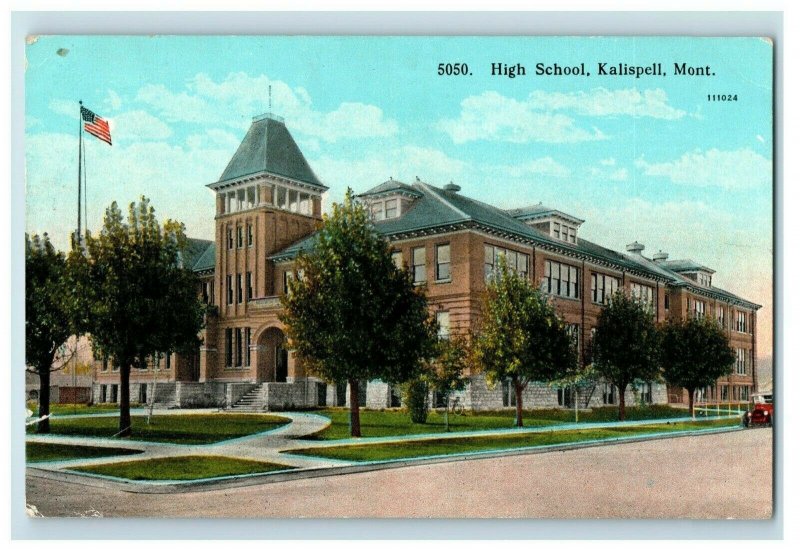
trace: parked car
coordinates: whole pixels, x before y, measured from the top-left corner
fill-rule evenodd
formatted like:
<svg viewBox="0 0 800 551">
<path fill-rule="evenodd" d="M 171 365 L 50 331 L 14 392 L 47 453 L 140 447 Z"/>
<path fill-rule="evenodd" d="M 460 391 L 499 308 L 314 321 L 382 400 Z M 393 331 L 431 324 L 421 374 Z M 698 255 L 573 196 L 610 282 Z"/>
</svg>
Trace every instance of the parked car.
<svg viewBox="0 0 800 551">
<path fill-rule="evenodd" d="M 742 422 L 745 427 L 749 427 L 755 425 L 773 426 L 774 420 L 774 412 L 773 397 L 772 393 L 757 393 L 752 395 L 748 410 L 743 416 Z"/>
</svg>

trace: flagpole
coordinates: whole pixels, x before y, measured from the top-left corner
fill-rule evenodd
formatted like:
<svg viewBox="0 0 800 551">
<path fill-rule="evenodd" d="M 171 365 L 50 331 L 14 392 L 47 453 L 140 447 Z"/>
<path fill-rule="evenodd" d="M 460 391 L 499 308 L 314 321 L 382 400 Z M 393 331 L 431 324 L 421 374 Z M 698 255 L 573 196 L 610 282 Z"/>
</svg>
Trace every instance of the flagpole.
<svg viewBox="0 0 800 551">
<path fill-rule="evenodd" d="M 79 146 L 78 169 L 78 207 L 77 226 L 76 243 L 80 248 L 81 242 L 81 198 L 82 164 L 82 144 L 83 122 L 83 116 L 79 108 Z M 82 106 L 82 101 L 79 101 L 79 106 Z"/>
</svg>

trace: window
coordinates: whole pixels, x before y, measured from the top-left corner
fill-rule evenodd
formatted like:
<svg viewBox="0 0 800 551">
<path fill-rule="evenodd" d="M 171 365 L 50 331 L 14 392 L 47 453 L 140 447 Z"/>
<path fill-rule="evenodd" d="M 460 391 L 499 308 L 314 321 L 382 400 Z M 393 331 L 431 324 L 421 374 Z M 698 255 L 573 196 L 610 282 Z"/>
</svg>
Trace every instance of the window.
<svg viewBox="0 0 800 551">
<path fill-rule="evenodd" d="M 549 260 L 545 262 L 545 273 L 542 282 L 542 290 L 547 293 L 559 296 L 573 298 L 578 298 L 579 294 L 578 279 L 579 272 L 578 268 L 557 262 Z"/>
<path fill-rule="evenodd" d="M 724 307 L 722 306 L 718 306 L 717 309 L 717 321 L 720 327 L 725 327 L 725 314 Z"/>
<path fill-rule="evenodd" d="M 108 359 L 109 358 L 105 355 L 103 355 L 102 358 L 102 368 L 101 366 L 102 371 L 108 371 L 109 364 Z"/>
<path fill-rule="evenodd" d="M 241 328 L 235 328 L 235 367 L 241 367 L 242 365 L 243 357 L 242 353 L 243 345 L 243 337 Z"/>
<path fill-rule="evenodd" d="M 576 242 L 576 229 L 571 227 L 569 229 L 569 236 L 568 241 L 571 243 L 575 244 Z"/>
<path fill-rule="evenodd" d="M 245 198 L 246 194 L 244 189 L 240 189 L 236 191 L 237 195 L 236 197 L 237 201 L 237 210 L 240 210 L 246 207 L 246 202 Z"/>
<path fill-rule="evenodd" d="M 237 226 L 236 230 L 237 236 L 237 248 L 241 248 L 243 247 L 244 237 L 244 231 L 242 227 L 241 226 Z"/>
<path fill-rule="evenodd" d="M 502 381 L 502 402 L 504 407 L 516 407 L 516 396 L 515 389 L 513 385 L 510 380 L 506 379 Z"/>
<path fill-rule="evenodd" d="M 246 199 L 247 208 L 253 208 L 256 204 L 256 188 L 253 186 L 247 188 L 246 193 L 247 196 Z"/>
<path fill-rule="evenodd" d="M 621 281 L 618 278 L 598 273 L 593 273 L 591 277 L 592 295 L 592 302 L 600 304 L 606 304 L 618 289 Z"/>
<path fill-rule="evenodd" d="M 249 326 L 244 329 L 244 353 L 245 359 L 244 366 L 251 366 L 251 355 L 250 351 L 251 337 L 251 330 Z"/>
<path fill-rule="evenodd" d="M 226 194 L 226 207 L 225 212 L 230 213 L 238 211 L 238 206 L 236 200 L 236 195 L 235 191 L 231 191 Z"/>
<path fill-rule="evenodd" d="M 664 298 L 664 306 L 665 310 L 669 310 L 669 294 L 665 293 Z"/>
<path fill-rule="evenodd" d="M 166 370 L 170 370 L 171 368 L 171 355 L 170 353 L 166 353 L 165 356 L 165 368 Z"/>
<path fill-rule="evenodd" d="M 747 375 L 746 354 L 745 349 L 737 348 L 736 353 L 735 370 L 737 375 Z"/>
<path fill-rule="evenodd" d="M 653 304 L 654 291 L 653 287 L 633 282 L 631 285 L 631 291 L 630 295 L 635 299 L 649 306 Z"/>
<path fill-rule="evenodd" d="M 229 305 L 233 304 L 233 293 L 232 276 L 227 274 L 226 278 L 227 300 L 227 304 Z"/>
<path fill-rule="evenodd" d="M 573 389 L 570 387 L 562 387 L 557 389 L 557 393 L 558 405 L 567 408 L 574 407 L 573 394 Z"/>
<path fill-rule="evenodd" d="M 373 220 L 378 221 L 383 220 L 385 216 L 384 207 L 384 203 L 381 201 L 377 201 L 371 205 L 370 209 Z"/>
<path fill-rule="evenodd" d="M 553 232 L 552 230 L 553 235 L 556 239 L 560 239 L 560 231 L 561 225 L 558 223 L 553 223 Z"/>
<path fill-rule="evenodd" d="M 247 227 L 247 245 L 248 247 L 252 247 L 254 243 L 253 227 L 252 224 L 248 224 Z"/>
<path fill-rule="evenodd" d="M 115 384 L 111 384 L 113 385 L 110 385 L 111 389 L 111 394 L 110 401 L 114 403 L 118 402 L 118 393 L 119 385 Z"/>
<path fill-rule="evenodd" d="M 448 311 L 441 312 L 436 312 L 436 320 L 439 326 L 438 338 L 443 339 L 449 338 L 450 332 L 450 316 Z"/>
<path fill-rule="evenodd" d="M 106 402 L 107 400 L 107 385 L 101 385 L 100 388 L 100 402 Z"/>
<path fill-rule="evenodd" d="M 527 280 L 529 261 L 529 255 L 524 253 L 520 253 L 499 247 L 485 244 L 485 266 L 484 270 L 486 279 L 492 277 L 499 264 L 500 257 L 505 257 L 507 266 L 521 277 Z"/>
<path fill-rule="evenodd" d="M 729 400 L 729 386 L 727 385 L 722 385 L 720 388 L 720 399 L 723 401 Z"/>
<path fill-rule="evenodd" d="M 252 273 L 248 271 L 246 274 L 246 300 L 252 300 L 253 296 Z"/>
<path fill-rule="evenodd" d="M 639 387 L 639 399 L 640 403 L 647 404 L 653 404 L 652 391 L 652 383 L 641 383 Z"/>
<path fill-rule="evenodd" d="M 703 302 L 695 299 L 694 306 L 694 315 L 695 319 L 701 319 L 705 317 L 705 308 L 706 304 Z"/>
<path fill-rule="evenodd" d="M 449 244 L 436 245 L 436 281 L 448 281 L 451 279 L 450 248 Z"/>
<path fill-rule="evenodd" d="M 616 404 L 616 388 L 613 384 L 607 383 L 603 383 L 603 393 L 602 397 L 604 405 L 611 405 Z"/>
<path fill-rule="evenodd" d="M 298 190 L 288 190 L 289 203 L 289 207 L 288 207 L 291 212 L 298 212 L 299 208 Z"/>
<path fill-rule="evenodd" d="M 277 186 L 277 200 L 276 205 L 282 209 L 286 209 L 288 205 L 287 196 L 287 189 L 281 186 Z"/>
<path fill-rule="evenodd" d="M 747 332 L 746 313 L 737 311 L 736 314 L 736 330 L 743 333 Z"/>
<path fill-rule="evenodd" d="M 233 249 L 234 244 L 233 233 L 233 229 L 228 227 L 227 232 L 228 250 Z"/>
<path fill-rule="evenodd" d="M 385 203 L 385 218 L 387 219 L 396 218 L 398 215 L 398 198 L 392 199 L 387 199 Z"/>
<path fill-rule="evenodd" d="M 401 270 L 404 269 L 404 265 L 402 251 L 393 251 L 391 254 L 392 261 L 397 268 Z"/>
<path fill-rule="evenodd" d="M 424 247 L 412 249 L 412 270 L 414 283 L 426 282 L 426 265 L 425 260 L 426 252 Z"/>
<path fill-rule="evenodd" d="M 233 330 L 230 328 L 226 328 L 225 333 L 225 367 L 233 367 Z"/>
<path fill-rule="evenodd" d="M 289 292 L 289 284 L 290 280 L 294 277 L 294 275 L 291 271 L 287 269 L 284 273 L 283 276 L 283 286 L 284 294 L 288 294 Z"/>
<path fill-rule="evenodd" d="M 580 350 L 580 324 L 567 324 L 565 328 L 566 332 L 570 337 L 574 346 L 576 351 Z"/>
<path fill-rule="evenodd" d="M 243 301 L 243 293 L 242 278 L 242 274 L 238 273 L 236 275 L 236 298 L 237 304 L 241 304 Z"/>
</svg>

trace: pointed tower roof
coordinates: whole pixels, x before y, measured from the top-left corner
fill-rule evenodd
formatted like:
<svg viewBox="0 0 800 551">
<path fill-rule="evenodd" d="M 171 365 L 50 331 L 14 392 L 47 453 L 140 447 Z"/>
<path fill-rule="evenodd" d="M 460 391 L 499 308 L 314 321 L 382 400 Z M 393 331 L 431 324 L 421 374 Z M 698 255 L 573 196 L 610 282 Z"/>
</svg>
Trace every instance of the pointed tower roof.
<svg viewBox="0 0 800 551">
<path fill-rule="evenodd" d="M 315 175 L 282 119 L 270 114 L 255 117 L 240 145 L 217 182 L 208 187 L 216 188 L 220 185 L 245 177 L 264 173 L 288 178 L 314 186 L 324 190 L 328 189 Z"/>
</svg>

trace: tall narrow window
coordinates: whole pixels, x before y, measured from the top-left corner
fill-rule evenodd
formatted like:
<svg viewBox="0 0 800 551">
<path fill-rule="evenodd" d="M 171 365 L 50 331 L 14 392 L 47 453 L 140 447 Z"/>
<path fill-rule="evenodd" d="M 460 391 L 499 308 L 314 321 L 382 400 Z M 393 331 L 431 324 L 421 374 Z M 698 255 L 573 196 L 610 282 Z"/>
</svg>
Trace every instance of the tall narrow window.
<svg viewBox="0 0 800 551">
<path fill-rule="evenodd" d="M 248 247 L 252 247 L 254 243 L 253 225 L 248 223 L 247 228 L 247 245 Z"/>
<path fill-rule="evenodd" d="M 242 278 L 242 274 L 238 273 L 236 275 L 237 293 L 236 291 L 237 303 L 241 304 L 243 301 L 243 293 Z"/>
<path fill-rule="evenodd" d="M 242 227 L 241 226 L 237 226 L 236 230 L 237 234 L 237 248 L 241 248 L 243 247 L 244 237 L 244 232 Z"/>
<path fill-rule="evenodd" d="M 393 263 L 394 263 L 397 268 L 401 270 L 404 269 L 404 264 L 403 260 L 402 251 L 393 251 L 391 254 Z"/>
<path fill-rule="evenodd" d="M 545 272 L 542 281 L 542 288 L 544 292 L 555 295 L 572 298 L 578 298 L 580 290 L 578 284 L 580 271 L 578 268 L 557 262 L 549 260 L 545 262 Z"/>
<path fill-rule="evenodd" d="M 242 328 L 235 328 L 235 367 L 241 367 L 243 358 L 242 351 L 243 347 Z"/>
<path fill-rule="evenodd" d="M 451 279 L 450 246 L 449 244 L 436 245 L 436 281 L 447 281 Z"/>
<path fill-rule="evenodd" d="M 382 201 L 377 201 L 371 205 L 370 211 L 372 216 L 373 220 L 378 221 L 385 219 L 384 202 Z"/>
<path fill-rule="evenodd" d="M 227 300 L 227 304 L 229 305 L 233 304 L 233 298 L 234 294 L 232 282 L 232 276 L 227 274 L 226 279 Z"/>
<path fill-rule="evenodd" d="M 294 190 L 289 190 L 288 194 L 289 198 L 289 210 L 292 212 L 298 212 L 298 204 L 299 206 L 298 197 L 298 191 Z"/>
<path fill-rule="evenodd" d="M 165 352 L 165 369 L 170 371 L 171 367 L 171 353 L 167 352 L 166 354 Z"/>
<path fill-rule="evenodd" d="M 253 296 L 252 275 L 252 273 L 248 271 L 246 274 L 246 300 L 252 300 Z"/>
<path fill-rule="evenodd" d="M 247 188 L 247 196 L 246 200 L 247 204 L 247 208 L 253 208 L 256 203 L 256 186 L 252 186 Z"/>
<path fill-rule="evenodd" d="M 231 367 L 233 364 L 233 330 L 230 328 L 226 328 L 225 333 L 225 363 L 226 367 Z"/>
<path fill-rule="evenodd" d="M 450 332 L 450 314 L 447 310 L 442 312 L 436 312 L 436 320 L 439 325 L 439 330 L 438 335 L 440 339 L 444 339 L 449 338 Z"/>
<path fill-rule="evenodd" d="M 227 235 L 228 249 L 233 249 L 234 245 L 233 229 L 228 227 L 227 231 Z"/>
<path fill-rule="evenodd" d="M 398 215 L 398 199 L 396 198 L 386 200 L 385 205 L 385 218 L 387 219 L 396 218 Z"/>
<path fill-rule="evenodd" d="M 244 329 L 244 347 L 245 359 L 244 366 L 251 366 L 251 355 L 250 351 L 251 339 L 251 330 L 249 326 Z"/>
<path fill-rule="evenodd" d="M 424 247 L 412 249 L 413 271 L 413 281 L 416 283 L 420 283 L 426 281 L 426 265 L 425 260 L 426 252 Z"/>
<path fill-rule="evenodd" d="M 276 203 L 278 207 L 282 209 L 286 209 L 288 205 L 287 196 L 287 189 L 281 186 L 277 186 L 277 199 Z"/>
</svg>

